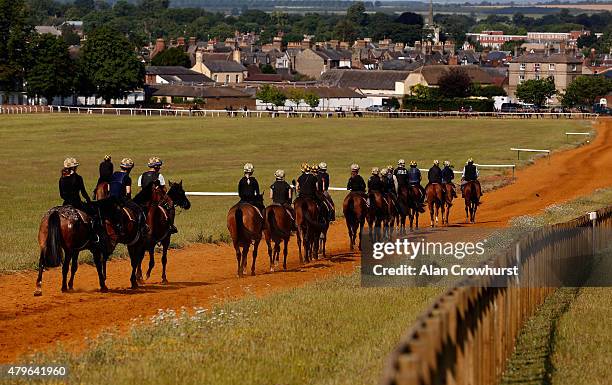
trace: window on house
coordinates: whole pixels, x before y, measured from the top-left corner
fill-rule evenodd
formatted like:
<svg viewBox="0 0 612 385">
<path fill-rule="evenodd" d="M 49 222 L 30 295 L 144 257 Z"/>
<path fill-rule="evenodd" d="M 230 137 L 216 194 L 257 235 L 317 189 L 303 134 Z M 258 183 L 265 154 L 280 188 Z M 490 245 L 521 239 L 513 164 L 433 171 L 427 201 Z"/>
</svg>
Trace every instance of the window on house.
<svg viewBox="0 0 612 385">
<path fill-rule="evenodd" d="M 555 71 L 555 65 L 554 63 L 550 63 L 549 66 L 549 71 Z"/>
<path fill-rule="evenodd" d="M 213 77 L 213 79 L 216 83 L 218 80 L 218 76 L 216 73 Z"/>
<path fill-rule="evenodd" d="M 540 74 L 538 73 L 536 74 L 535 75 L 535 80 L 540 80 Z"/>
<path fill-rule="evenodd" d="M 241 82 L 239 80 L 239 75 L 237 75 L 239 74 L 235 75 L 235 82 L 237 83 Z"/>
<path fill-rule="evenodd" d="M 230 75 L 226 75 L 225 82 L 225 83 L 229 83 L 230 81 Z"/>
<path fill-rule="evenodd" d="M 572 64 L 571 66 L 571 70 L 572 72 L 576 72 L 577 70 L 577 66 L 576 64 Z"/>
<path fill-rule="evenodd" d="M 539 71 L 540 69 L 540 63 L 535 63 L 534 66 L 535 71 Z"/>
<path fill-rule="evenodd" d="M 521 63 L 520 66 L 520 70 L 524 71 L 526 69 L 526 65 L 525 63 Z"/>
<path fill-rule="evenodd" d="M 519 84 L 525 81 L 525 76 L 526 75 L 523 74 L 519 75 Z"/>
</svg>

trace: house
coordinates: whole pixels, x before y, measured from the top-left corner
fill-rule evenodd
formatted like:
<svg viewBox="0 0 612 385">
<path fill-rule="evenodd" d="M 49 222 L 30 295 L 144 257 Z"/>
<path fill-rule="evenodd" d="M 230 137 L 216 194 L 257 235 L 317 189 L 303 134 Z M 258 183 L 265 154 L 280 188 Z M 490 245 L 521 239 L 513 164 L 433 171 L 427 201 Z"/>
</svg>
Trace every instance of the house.
<svg viewBox="0 0 612 385">
<path fill-rule="evenodd" d="M 368 98 L 371 105 L 382 105 L 384 101 L 396 97 L 398 98 L 403 96 L 403 84 L 410 73 L 409 71 L 377 70 L 346 70 L 334 69 L 324 73 L 317 83 L 322 86 L 348 88 L 360 92 Z"/>
<path fill-rule="evenodd" d="M 488 73 L 478 66 L 474 65 L 432 65 L 428 66 L 423 66 L 411 72 L 406 78 L 403 85 L 405 93 L 409 93 L 411 87 L 418 84 L 430 87 L 438 87 L 440 78 L 449 72 L 451 68 L 460 68 L 466 72 L 473 83 L 484 85 L 489 85 L 494 84 L 494 80 Z"/>
<path fill-rule="evenodd" d="M 242 83 L 247 74 L 247 69 L 240 63 L 233 61 L 215 60 L 198 62 L 196 58 L 196 65 L 191 69 L 197 72 L 202 73 L 217 83 L 229 84 L 232 83 Z"/>
<path fill-rule="evenodd" d="M 543 54 L 534 54 L 520 56 L 509 63 L 509 76 L 508 95 L 515 98 L 517 86 L 527 80 L 534 79 L 544 79 L 550 77 L 554 78 L 555 87 L 558 93 L 564 92 L 567 87 L 574 79 L 582 74 L 582 60 L 572 55 L 563 53 Z M 550 102 L 554 104 L 560 103 L 557 94 L 551 98 Z"/>
<path fill-rule="evenodd" d="M 54 36 L 58 37 L 62 35 L 62 33 L 57 27 L 53 26 L 35 26 L 34 28 L 37 34 L 41 35 L 44 34 L 50 34 Z"/>
<path fill-rule="evenodd" d="M 214 83 L 210 78 L 203 74 L 181 66 L 148 66 L 145 70 L 145 84 L 188 84 L 197 85 L 199 84 Z"/>
<path fill-rule="evenodd" d="M 340 107 L 345 111 L 352 109 L 363 109 L 371 105 L 367 97 L 361 93 L 349 88 L 318 86 L 308 86 L 304 87 L 298 87 L 307 93 L 313 93 L 319 97 L 319 103 L 316 109 L 320 111 L 333 111 Z M 287 109 L 292 108 L 299 111 L 308 111 L 311 107 L 301 101 L 298 106 L 289 98 L 291 94 L 290 92 L 295 86 L 279 87 L 279 89 L 283 92 L 287 98 L 284 108 Z M 260 100 L 256 100 L 257 110 L 265 110 L 268 105 Z"/>
<path fill-rule="evenodd" d="M 294 67 L 296 71 L 315 79 L 320 78 L 321 74 L 331 69 L 342 68 L 351 68 L 352 52 L 348 50 L 339 50 L 324 48 L 319 48 L 315 50 L 309 48 L 298 53 L 295 59 Z"/>
<path fill-rule="evenodd" d="M 482 65 L 488 67 L 496 67 L 505 66 L 512 58 L 511 52 L 499 51 L 492 51 L 483 56 Z"/>
<path fill-rule="evenodd" d="M 262 73 L 260 69 L 257 65 L 252 64 L 252 65 L 247 66 L 247 77 L 243 80 L 246 82 L 260 82 L 264 83 L 277 82 L 281 82 L 284 80 L 282 74 L 278 74 Z"/>
<path fill-rule="evenodd" d="M 190 103 L 195 102 L 203 103 L 206 109 L 223 109 L 230 106 L 234 109 L 240 109 L 246 106 L 251 109 L 255 109 L 255 100 L 250 93 L 245 90 L 232 87 L 220 86 L 198 86 L 159 84 L 157 85 L 149 85 L 144 88 L 148 99 L 154 98 L 163 103 L 170 103 L 177 100 Z"/>
</svg>

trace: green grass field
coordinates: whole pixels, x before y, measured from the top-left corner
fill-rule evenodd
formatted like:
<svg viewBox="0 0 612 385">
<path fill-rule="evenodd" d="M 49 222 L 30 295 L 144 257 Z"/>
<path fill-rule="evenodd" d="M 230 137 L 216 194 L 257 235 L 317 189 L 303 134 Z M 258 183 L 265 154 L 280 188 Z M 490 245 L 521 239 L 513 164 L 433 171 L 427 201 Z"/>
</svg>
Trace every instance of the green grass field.
<svg viewBox="0 0 612 385">
<path fill-rule="evenodd" d="M 564 132 L 590 130 L 590 123 L 583 121 L 555 120 L 465 120 L 335 119 L 256 119 L 92 116 L 51 114 L 51 115 L 0 116 L 0 166 L 3 171 L 0 190 L 4 198 L 1 204 L 0 273 L 36 266 L 38 253 L 36 238 L 40 219 L 47 209 L 61 203 L 56 185 L 65 156 L 75 156 L 81 163 L 79 171 L 84 177 L 88 190 L 92 190 L 97 177 L 97 167 L 104 154 L 112 154 L 116 164 L 125 156 L 135 159 L 134 179 L 145 170 L 147 158 L 152 155 L 160 156 L 165 162 L 163 173 L 170 180 L 183 180 L 187 191 L 235 191 L 245 161 L 252 162 L 261 186 L 267 188 L 273 181 L 273 172 L 278 168 L 285 169 L 289 180 L 298 176 L 300 162 L 327 161 L 333 186 L 345 186 L 350 163 L 357 162 L 362 166 L 362 174 L 368 176 L 370 167 L 394 164 L 400 158 L 417 160 L 422 167 L 428 167 L 433 159 L 448 159 L 460 168 L 467 157 L 472 156 L 479 163 L 502 163 L 515 162 L 515 153 L 508 150 L 512 146 L 559 149 L 567 145 Z M 192 197 L 192 210 L 178 214 L 176 222 L 180 232 L 174 240 L 178 246 L 193 242 L 209 242 L 227 239 L 225 216 L 228 208 L 237 200 L 233 197 Z M 334 193 L 335 202 L 341 201 L 344 193 Z"/>
</svg>

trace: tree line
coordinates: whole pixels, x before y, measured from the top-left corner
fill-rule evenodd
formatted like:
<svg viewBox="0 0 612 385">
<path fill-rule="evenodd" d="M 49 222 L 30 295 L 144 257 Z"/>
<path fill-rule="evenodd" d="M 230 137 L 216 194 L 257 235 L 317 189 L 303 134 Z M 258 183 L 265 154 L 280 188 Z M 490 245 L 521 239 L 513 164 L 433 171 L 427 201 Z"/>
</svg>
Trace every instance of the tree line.
<svg viewBox="0 0 612 385">
<path fill-rule="evenodd" d="M 130 91 L 143 85 L 144 79 L 144 65 L 138 58 L 135 46 L 119 32 L 109 27 L 100 27 L 90 33 L 75 57 L 70 54 L 68 44 L 62 38 L 49 34 L 36 35 L 29 20 L 28 9 L 22 0 L 0 0 L 0 91 L 25 91 L 30 97 L 37 98 L 43 97 L 50 103 L 55 96 L 67 96 L 75 94 L 86 96 L 95 95 L 102 98 L 108 103 L 113 99 L 122 98 Z"/>
</svg>

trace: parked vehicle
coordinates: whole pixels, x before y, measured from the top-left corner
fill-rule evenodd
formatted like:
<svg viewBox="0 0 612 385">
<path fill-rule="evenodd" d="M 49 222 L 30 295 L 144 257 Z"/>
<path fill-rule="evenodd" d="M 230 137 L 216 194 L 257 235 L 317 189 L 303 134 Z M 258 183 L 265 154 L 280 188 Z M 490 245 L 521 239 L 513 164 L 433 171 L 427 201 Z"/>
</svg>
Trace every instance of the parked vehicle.
<svg viewBox="0 0 612 385">
<path fill-rule="evenodd" d="M 509 113 L 523 112 L 523 107 L 521 104 L 513 103 L 503 103 L 500 108 L 500 112 Z"/>
</svg>

